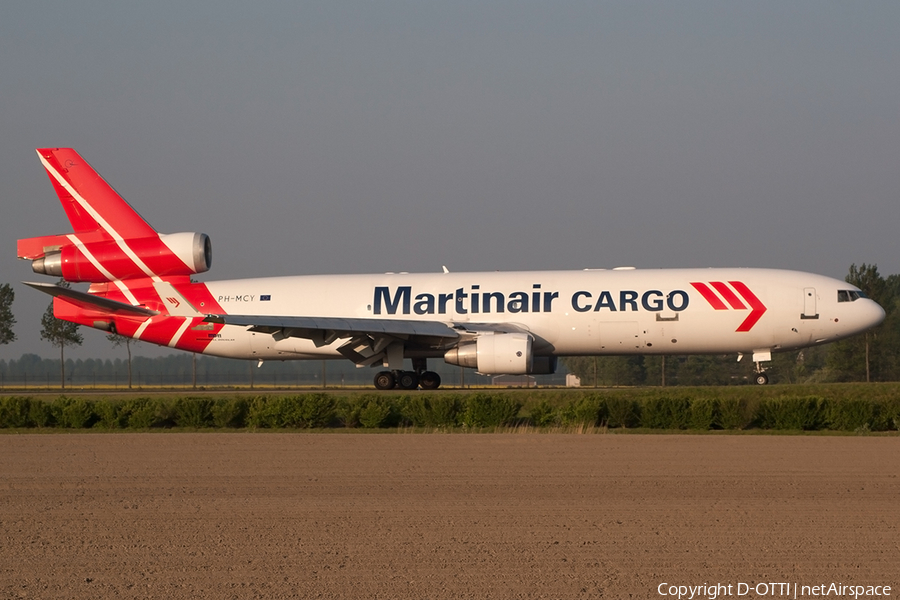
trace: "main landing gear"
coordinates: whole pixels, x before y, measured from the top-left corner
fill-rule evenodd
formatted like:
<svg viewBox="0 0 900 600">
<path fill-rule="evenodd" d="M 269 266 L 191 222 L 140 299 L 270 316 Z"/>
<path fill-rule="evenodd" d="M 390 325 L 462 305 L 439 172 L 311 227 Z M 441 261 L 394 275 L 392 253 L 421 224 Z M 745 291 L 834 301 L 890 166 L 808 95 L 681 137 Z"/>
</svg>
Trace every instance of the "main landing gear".
<svg viewBox="0 0 900 600">
<path fill-rule="evenodd" d="M 438 388 L 441 383 L 441 377 L 435 372 L 426 370 L 425 359 L 415 359 L 412 366 L 417 370 L 413 371 L 394 370 L 392 371 L 382 371 L 377 374 L 374 379 L 374 384 L 377 390 L 388 390 L 397 388 L 407 390 L 413 390 L 420 387 L 425 390 L 433 390 Z"/>
<path fill-rule="evenodd" d="M 436 389 L 440 386 L 441 382 L 440 376 L 435 372 L 429 371 L 424 371 L 418 374 L 412 371 L 382 371 L 377 374 L 374 379 L 374 384 L 377 389 L 382 390 L 388 390 L 397 388 L 407 390 L 413 390 L 420 387 L 425 390 L 432 390 Z"/>
</svg>

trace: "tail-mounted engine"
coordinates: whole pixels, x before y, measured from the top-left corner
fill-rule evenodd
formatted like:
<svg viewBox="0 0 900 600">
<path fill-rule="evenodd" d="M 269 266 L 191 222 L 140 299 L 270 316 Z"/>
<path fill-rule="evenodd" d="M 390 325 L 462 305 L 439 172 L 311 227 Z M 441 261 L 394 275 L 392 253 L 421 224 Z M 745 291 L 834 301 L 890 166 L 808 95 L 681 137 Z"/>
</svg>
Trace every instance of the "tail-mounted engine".
<svg viewBox="0 0 900 600">
<path fill-rule="evenodd" d="M 154 276 L 186 276 L 207 271 L 211 265 L 211 243 L 208 235 L 201 233 L 188 232 L 118 240 L 102 239 L 89 240 L 93 235 L 71 235 L 49 236 L 19 240 L 19 258 L 31 259 L 34 272 L 63 278 L 67 281 L 96 283 Z"/>
<path fill-rule="evenodd" d="M 97 283 L 150 277 L 187 276 L 208 271 L 211 263 L 211 245 L 208 235 L 200 233 L 159 234 L 72 148 L 40 148 L 37 152 L 72 226 L 73 234 L 44 236 L 18 240 L 18 258 L 32 260 L 32 267 L 35 272 L 63 278 L 68 281 Z"/>
<path fill-rule="evenodd" d="M 490 374 L 550 374 L 556 371 L 556 357 L 534 357 L 532 351 L 533 337 L 526 333 L 497 333 L 478 336 L 474 341 L 462 343 L 445 353 L 445 362 L 452 364 L 476 369 L 479 373 Z"/>
</svg>

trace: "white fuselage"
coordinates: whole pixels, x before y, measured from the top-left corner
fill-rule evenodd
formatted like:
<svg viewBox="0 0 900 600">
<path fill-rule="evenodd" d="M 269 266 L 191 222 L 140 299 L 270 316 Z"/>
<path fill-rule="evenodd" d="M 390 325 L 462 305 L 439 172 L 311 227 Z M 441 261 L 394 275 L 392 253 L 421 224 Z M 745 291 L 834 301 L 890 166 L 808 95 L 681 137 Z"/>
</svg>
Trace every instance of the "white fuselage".
<svg viewBox="0 0 900 600">
<path fill-rule="evenodd" d="M 295 276 L 210 282 L 204 284 L 225 313 L 233 315 L 298 316 L 434 321 L 454 325 L 479 324 L 513 324 L 533 334 L 535 355 L 678 354 L 766 353 L 825 343 L 851 336 L 880 323 L 885 313 L 875 302 L 857 295 L 858 288 L 837 279 L 795 271 L 747 268 L 731 269 L 694 269 L 610 270 L 459 273 Z M 226 326 L 204 352 L 215 355 L 257 359 L 340 358 L 337 349 L 343 340 L 317 347 L 308 339 L 249 332 L 244 327 Z"/>
</svg>

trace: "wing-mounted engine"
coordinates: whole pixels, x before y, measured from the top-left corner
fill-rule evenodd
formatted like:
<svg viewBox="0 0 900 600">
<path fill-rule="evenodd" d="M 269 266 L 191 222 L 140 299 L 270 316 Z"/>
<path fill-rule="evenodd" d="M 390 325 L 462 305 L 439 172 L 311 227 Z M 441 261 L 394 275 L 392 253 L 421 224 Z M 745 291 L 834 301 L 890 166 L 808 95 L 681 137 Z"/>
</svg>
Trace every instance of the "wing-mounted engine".
<svg viewBox="0 0 900 600">
<path fill-rule="evenodd" d="M 140 238 L 112 239 L 95 231 L 85 234 L 75 234 L 34 238 L 19 240 L 18 257 L 32 260 L 32 268 L 34 272 L 63 278 L 67 281 L 97 283 L 155 276 L 187 276 L 208 271 L 211 265 L 211 244 L 209 236 L 203 233 L 190 232 L 170 234 L 156 234 Z"/>
<path fill-rule="evenodd" d="M 490 374 L 550 374 L 556 371 L 556 357 L 534 357 L 533 352 L 534 337 L 527 333 L 487 333 L 479 335 L 472 341 L 464 342 L 445 353 L 444 358 L 447 363 L 476 369 L 479 373 Z"/>
</svg>

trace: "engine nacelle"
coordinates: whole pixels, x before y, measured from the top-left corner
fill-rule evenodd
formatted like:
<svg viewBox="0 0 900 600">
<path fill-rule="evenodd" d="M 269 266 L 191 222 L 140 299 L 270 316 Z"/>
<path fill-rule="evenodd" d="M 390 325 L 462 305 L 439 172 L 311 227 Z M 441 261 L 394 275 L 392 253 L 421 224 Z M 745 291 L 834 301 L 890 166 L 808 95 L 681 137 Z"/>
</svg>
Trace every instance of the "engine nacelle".
<svg viewBox="0 0 900 600">
<path fill-rule="evenodd" d="M 208 271 L 211 266 L 211 240 L 207 234 L 194 232 L 182 232 L 171 234 L 159 234 L 160 240 L 170 249 L 173 254 L 179 258 L 196 273 L 202 273 Z"/>
<path fill-rule="evenodd" d="M 480 335 L 475 341 L 463 343 L 445 353 L 444 359 L 447 363 L 476 369 L 479 373 L 490 374 L 528 374 L 533 372 L 532 336 L 524 333 L 498 333 Z"/>
<path fill-rule="evenodd" d="M 207 271 L 211 265 L 211 243 L 208 235 L 201 233 L 186 232 L 173 234 L 160 234 L 156 237 L 133 238 L 122 241 L 106 240 L 78 244 L 70 243 L 33 260 L 32 267 L 34 272 L 63 278 L 67 281 L 96 283 L 154 276 L 186 276 Z"/>
</svg>

